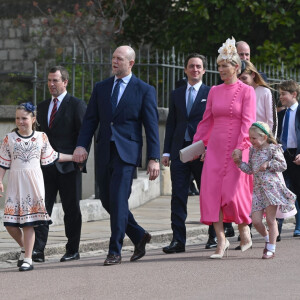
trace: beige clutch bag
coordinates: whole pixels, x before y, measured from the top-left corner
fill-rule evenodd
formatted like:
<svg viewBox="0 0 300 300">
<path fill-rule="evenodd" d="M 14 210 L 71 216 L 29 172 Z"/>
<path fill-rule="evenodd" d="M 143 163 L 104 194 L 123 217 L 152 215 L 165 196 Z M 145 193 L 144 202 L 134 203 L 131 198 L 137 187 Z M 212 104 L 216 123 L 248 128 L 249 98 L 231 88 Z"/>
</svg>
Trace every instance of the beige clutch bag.
<svg viewBox="0 0 300 300">
<path fill-rule="evenodd" d="M 189 162 L 187 161 L 192 161 L 195 156 L 199 156 L 203 154 L 205 151 L 205 147 L 202 140 L 199 141 L 191 145 L 180 150 L 180 160 L 184 163 Z"/>
</svg>

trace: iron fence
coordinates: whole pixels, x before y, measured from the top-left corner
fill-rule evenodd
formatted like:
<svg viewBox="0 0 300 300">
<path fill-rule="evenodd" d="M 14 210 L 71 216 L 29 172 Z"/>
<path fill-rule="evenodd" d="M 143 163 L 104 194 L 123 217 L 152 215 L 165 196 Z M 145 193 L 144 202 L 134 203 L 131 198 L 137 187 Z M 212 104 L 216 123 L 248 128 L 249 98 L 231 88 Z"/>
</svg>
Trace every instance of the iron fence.
<svg viewBox="0 0 300 300">
<path fill-rule="evenodd" d="M 176 53 L 174 48 L 169 51 L 163 51 L 146 49 L 139 49 L 136 53 L 136 59 L 133 71 L 135 75 L 156 88 L 158 103 L 158 107 L 168 107 L 168 103 L 170 91 L 175 88 L 175 83 L 184 77 L 184 64 L 185 54 L 181 53 Z M 71 94 L 88 102 L 90 96 L 95 82 L 103 80 L 111 75 L 111 69 L 112 49 L 101 50 L 97 52 L 92 52 L 87 56 L 82 49 L 78 49 L 73 44 L 73 48 L 64 50 L 58 63 L 66 67 L 70 73 L 69 90 Z M 273 86 L 285 79 L 293 79 L 300 82 L 300 73 L 298 69 L 294 70 L 286 68 L 282 62 L 278 67 L 263 65 L 258 65 L 257 69 L 265 73 L 271 86 Z M 47 65 L 41 70 L 34 62 L 33 81 L 33 100 L 35 104 L 48 97 L 47 80 Z M 217 69 L 216 58 L 212 57 L 207 57 L 208 65 L 203 80 L 204 83 L 210 86 L 218 84 L 219 78 Z"/>
</svg>

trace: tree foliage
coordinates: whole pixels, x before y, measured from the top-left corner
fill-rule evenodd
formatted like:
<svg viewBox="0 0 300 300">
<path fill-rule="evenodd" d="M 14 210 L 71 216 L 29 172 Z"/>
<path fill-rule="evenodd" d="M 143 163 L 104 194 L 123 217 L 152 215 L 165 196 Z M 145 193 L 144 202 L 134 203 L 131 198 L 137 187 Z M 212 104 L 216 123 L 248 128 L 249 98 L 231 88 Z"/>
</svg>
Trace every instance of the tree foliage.
<svg viewBox="0 0 300 300">
<path fill-rule="evenodd" d="M 130 42 L 136 46 L 147 45 L 157 48 L 166 49 L 175 46 L 176 51 L 185 52 L 197 51 L 209 56 L 216 56 L 218 47 L 229 37 L 234 36 L 236 40 L 246 40 L 251 47 L 252 59 L 259 63 L 265 63 L 273 65 L 284 62 L 287 66 L 296 67 L 300 65 L 300 45 L 299 41 L 300 29 L 300 0 L 196 0 L 191 1 L 181 0 L 135 0 L 135 4 L 124 23 L 124 32 L 119 38 L 119 42 Z"/>
</svg>

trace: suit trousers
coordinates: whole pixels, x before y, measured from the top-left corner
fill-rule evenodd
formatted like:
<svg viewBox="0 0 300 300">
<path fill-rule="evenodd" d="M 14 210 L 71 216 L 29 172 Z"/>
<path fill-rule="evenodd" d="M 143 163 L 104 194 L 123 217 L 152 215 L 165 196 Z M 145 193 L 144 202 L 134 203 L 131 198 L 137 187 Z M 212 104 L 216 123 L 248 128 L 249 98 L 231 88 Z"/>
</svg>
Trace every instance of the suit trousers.
<svg viewBox="0 0 300 300">
<path fill-rule="evenodd" d="M 284 156 L 287 164 L 287 168 L 283 173 L 284 178 L 287 186 L 292 192 L 296 194 L 297 198 L 298 204 L 300 204 L 300 166 L 295 164 L 293 161 L 295 160 L 296 153 L 296 149 L 288 149 L 284 152 Z"/>
<path fill-rule="evenodd" d="M 184 244 L 186 243 L 186 228 L 185 223 L 187 216 L 187 210 L 188 194 L 190 182 L 190 177 L 192 173 L 197 184 L 198 189 L 200 190 L 200 185 L 203 162 L 198 159 L 192 162 L 182 163 L 179 158 L 172 159 L 170 168 L 171 174 L 172 187 L 171 210 L 171 226 L 173 233 L 173 240 L 177 240 Z"/>
<path fill-rule="evenodd" d="M 72 253 L 78 252 L 79 248 L 80 239 L 82 222 L 82 218 L 79 204 L 81 196 L 81 172 L 77 170 L 62 175 L 57 169 L 55 165 L 51 165 L 43 168 L 43 172 L 45 187 L 45 201 L 47 212 L 51 216 L 54 204 L 56 200 L 57 193 L 59 192 L 64 213 L 65 234 L 68 240 L 66 246 L 66 251 Z M 49 226 L 40 226 L 35 228 L 36 237 L 35 242 L 34 249 L 40 251 L 44 251 L 48 238 Z"/>
<path fill-rule="evenodd" d="M 109 254 L 120 255 L 125 235 L 126 232 L 127 235 L 135 245 L 138 244 L 145 234 L 145 230 L 140 226 L 138 225 L 129 209 L 128 200 L 130 196 L 134 173 L 136 169 L 136 165 L 129 164 L 123 161 L 120 157 L 114 142 L 110 142 L 110 161 L 105 165 L 98 164 L 98 168 L 97 172 L 98 176 L 100 193 L 100 199 L 103 206 L 110 215 L 110 220 L 111 234 L 109 248 Z"/>
</svg>

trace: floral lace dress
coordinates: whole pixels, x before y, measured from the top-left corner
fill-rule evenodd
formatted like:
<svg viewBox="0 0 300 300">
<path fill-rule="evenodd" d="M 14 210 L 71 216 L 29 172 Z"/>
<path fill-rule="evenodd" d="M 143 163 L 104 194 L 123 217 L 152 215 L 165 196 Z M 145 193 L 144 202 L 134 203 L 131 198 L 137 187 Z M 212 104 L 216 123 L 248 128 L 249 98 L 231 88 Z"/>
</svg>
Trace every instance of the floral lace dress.
<svg viewBox="0 0 300 300">
<path fill-rule="evenodd" d="M 59 154 L 53 150 L 45 133 L 34 131 L 31 136 L 24 137 L 15 132 L 9 133 L 4 139 L 0 149 L 0 167 L 6 169 L 10 169 L 6 194 L 4 213 L 3 219 L 4 221 L 4 226 L 14 226 L 18 227 L 44 225 L 45 224 L 51 224 L 52 222 L 46 210 L 44 201 L 45 195 L 44 183 L 41 165 L 47 165 L 56 161 Z"/>
<path fill-rule="evenodd" d="M 276 218 L 286 218 L 296 214 L 295 204 L 296 195 L 287 188 L 284 181 L 282 173 L 287 167 L 282 150 L 281 145 L 270 144 L 269 147 L 261 149 L 257 149 L 253 147 L 250 148 L 249 159 L 249 163 L 242 162 L 239 169 L 248 174 L 254 174 L 254 185 L 252 203 L 252 212 L 263 210 L 270 205 L 277 205 L 278 207 Z M 260 166 L 268 160 L 270 167 L 265 171 L 259 171 Z"/>
</svg>

